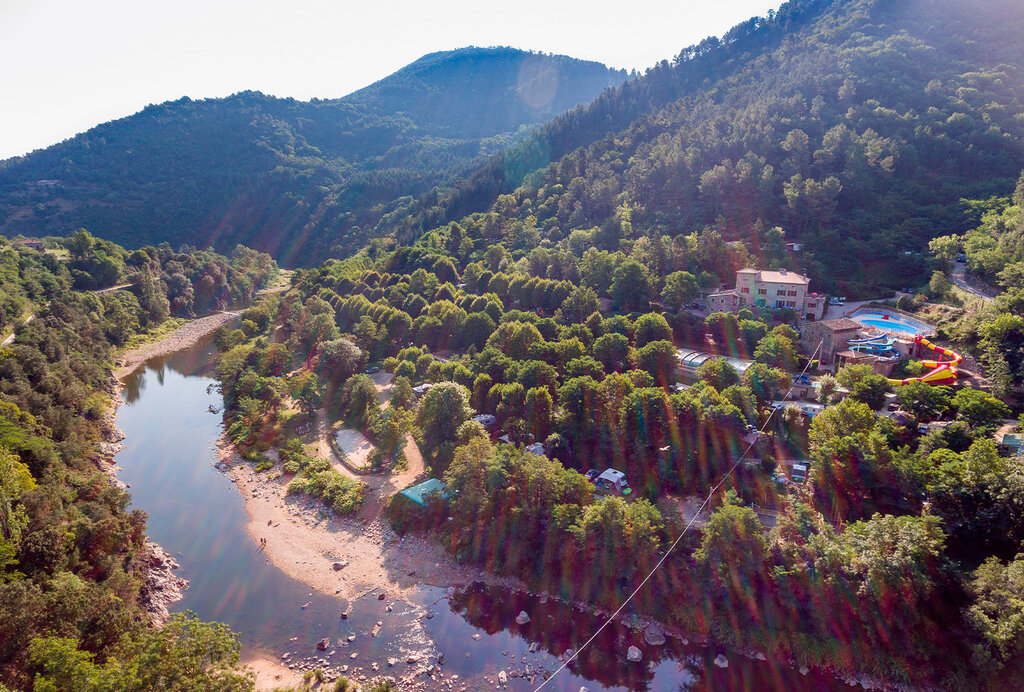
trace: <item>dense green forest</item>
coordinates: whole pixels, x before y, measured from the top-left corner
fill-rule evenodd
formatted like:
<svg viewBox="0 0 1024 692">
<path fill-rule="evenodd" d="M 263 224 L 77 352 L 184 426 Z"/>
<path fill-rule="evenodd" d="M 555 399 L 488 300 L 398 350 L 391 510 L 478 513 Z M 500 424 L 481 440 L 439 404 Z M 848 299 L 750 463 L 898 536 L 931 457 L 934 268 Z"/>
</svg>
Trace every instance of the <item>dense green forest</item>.
<svg viewBox="0 0 1024 692">
<path fill-rule="evenodd" d="M 794 0 L 767 16 L 739 24 L 720 38 L 711 37 L 530 133 L 521 130 L 597 94 L 625 77 L 593 64 L 505 49 L 475 49 L 429 55 L 380 82 L 342 99 L 303 103 L 244 92 L 227 99 L 163 104 L 0 167 L 0 227 L 8 233 L 64 233 L 83 225 L 128 247 L 161 240 L 228 249 L 237 241 L 267 251 L 287 264 L 302 265 L 355 252 L 373 237 L 391 237 L 404 245 L 429 229 L 482 212 L 495 237 L 514 236 L 526 244 L 596 229 L 599 250 L 644 237 L 671 237 L 707 230 L 729 241 L 747 240 L 776 225 L 807 250 L 797 261 L 824 288 L 850 295 L 923 274 L 917 255 L 935 235 L 962 233 L 975 222 L 956 202 L 1005 194 L 1024 163 L 1021 81 L 1024 22 L 1008 3 L 936 2 L 932 0 Z"/>
<path fill-rule="evenodd" d="M 129 248 L 166 242 L 230 251 L 238 242 L 268 252 L 289 265 L 314 263 L 329 255 L 359 250 L 380 218 L 436 185 L 448 183 L 483 157 L 501 149 L 523 134 L 519 131 L 593 98 L 603 89 L 621 83 L 627 75 L 596 63 L 508 48 L 469 48 L 428 55 L 398 72 L 345 98 L 304 102 L 244 92 L 226 98 L 195 101 L 187 98 L 149 107 L 130 117 L 102 125 L 57 145 L 0 163 L 0 231 L 8 235 L 66 235 L 82 226 Z"/>
<path fill-rule="evenodd" d="M 262 453 L 279 445 L 300 449 L 295 439 L 302 418 L 323 407 L 327 416 L 363 430 L 378 446 L 381 467 L 402 463 L 394 442 L 409 430 L 434 473 L 446 481 L 452 496 L 423 510 L 395 501 L 389 509 L 400 531 L 422 531 L 445 544 L 455 556 L 567 597 L 611 608 L 631 592 L 684 526 L 672 496 L 705 496 L 732 468 L 752 424 L 772 432 L 749 453 L 758 463 L 738 466 L 714 498 L 710 520 L 680 545 L 633 605 L 640 611 L 735 647 L 752 647 L 777 657 L 889 680 L 967 690 L 1018 687 L 1024 679 L 1021 623 L 1024 476 L 1020 459 L 1001 456 L 991 435 L 1011 410 L 983 389 L 908 385 L 895 392 L 904 419 L 877 415 L 891 386 L 867 365 L 848 366 L 835 376 L 820 373 L 796 340 L 801 321 L 790 311 L 695 314 L 685 304 L 698 292 L 697 274 L 713 271 L 716 254 L 695 238 L 684 238 L 675 272 L 659 274 L 631 255 L 587 249 L 558 255 L 559 278 L 550 278 L 554 252 L 543 247 L 508 250 L 477 225 L 452 224 L 409 245 L 295 272 L 293 290 L 251 308 L 239 329 L 221 334 L 221 378 L 236 439 L 263 471 L 275 468 Z M 802 371 L 819 376 L 825 410 L 809 422 L 792 409 L 770 418 L 770 405 Z M 677 346 L 709 349 L 755 361 L 742 375 L 721 359 L 704 364 L 691 387 L 677 387 Z M 626 499 L 595 494 L 582 472 L 607 467 L 625 470 L 635 493 Z M 391 404 L 379 410 L 374 385 L 362 370 L 375 362 L 394 375 Z M 809 482 L 781 487 L 771 477 L 786 459 L 809 459 Z M 312 478 L 292 452 L 279 470 L 307 488 Z M 765 532 L 753 504 L 780 512 L 775 528 Z M 998 357 L 1017 358 L 1016 341 L 987 343 Z M 987 218 L 1017 218 L 1013 210 L 999 206 Z M 949 423 L 923 433 L 920 426 L 942 416 Z M 471 419 L 477 413 L 495 416 L 493 428 Z M 274 376 L 292 366 L 286 390 Z M 965 340 L 956 346 L 980 354 L 978 345 Z M 751 242 L 732 251 L 754 257 Z M 542 455 L 523 448 L 541 441 Z M 417 397 L 412 386 L 432 384 Z"/>
<path fill-rule="evenodd" d="M 144 585 L 149 564 L 142 553 L 147 518 L 141 510 L 128 510 L 129 493 L 112 483 L 100 466 L 101 444 L 116 439 L 108 416 L 111 406 L 111 368 L 116 346 L 163 323 L 169 316 L 188 316 L 250 297 L 277 274 L 271 257 L 240 247 L 228 258 L 206 251 L 174 252 L 165 244 L 131 252 L 79 230 L 72 238 L 47 240 L 65 252 L 65 258 L 0 242 L 0 283 L 4 320 L 14 323 L 13 342 L 0 347 L 0 688 L 48 690 L 244 689 L 252 683 L 237 667 L 239 644 L 227 629 L 178 615 L 165 629 L 151 629 L 146 618 Z M 127 289 L 95 294 L 83 289 L 125 284 Z"/>
<path fill-rule="evenodd" d="M 655 242 L 697 232 L 718 234 L 726 241 L 751 241 L 754 254 L 769 253 L 763 231 L 778 226 L 788 242 L 803 242 L 804 254 L 793 260 L 825 289 L 852 296 L 878 286 L 902 287 L 925 270 L 918 255 L 935 235 L 966 231 L 977 219 L 958 205 L 960 198 L 980 199 L 1007 193 L 1024 163 L 1024 97 L 1021 76 L 1024 65 L 1024 16 L 1013 3 L 937 2 L 930 0 L 793 0 L 767 16 L 739 24 L 720 38 L 711 37 L 582 107 L 560 116 L 450 189 L 435 188 L 398 219 L 385 218 L 377 234 L 391 234 L 404 245 L 426 230 L 454 221 L 486 224 L 489 234 L 507 246 L 528 248 L 546 240 L 557 243 L 577 232 L 591 233 L 597 250 L 614 250 L 646 236 Z"/>
<path fill-rule="evenodd" d="M 1011 196 L 964 202 L 972 214 L 980 217 L 977 226 L 964 233 L 937 237 L 931 241 L 930 247 L 939 265 L 935 272 L 946 271 L 960 255 L 968 276 L 975 280 L 980 280 L 987 289 L 998 291 L 995 300 L 986 304 L 975 302 L 964 305 L 956 299 L 948 281 L 934 275 L 928 288 L 932 294 L 946 302 L 959 303 L 954 307 L 933 312 L 930 316 L 939 322 L 941 334 L 968 346 L 985 366 L 995 393 L 1002 397 L 1013 396 L 1024 384 L 1024 260 L 1024 175 L 1019 179 Z"/>
<path fill-rule="evenodd" d="M 707 521 L 687 534 L 629 608 L 719 643 L 806 665 L 915 686 L 962 690 L 1024 688 L 1024 460 L 997 446 L 996 431 L 1017 428 L 1024 380 L 1024 14 L 1009 2 L 910 0 L 795 0 L 688 49 L 532 132 L 522 130 L 625 78 L 594 64 L 497 48 L 434 54 L 345 99 L 300 103 L 247 93 L 220 100 L 164 104 L 0 167 L 0 228 L 46 236 L 47 253 L 0 243 L 0 330 L 15 337 L 0 353 L 0 689 L 248 689 L 253 681 L 237 667 L 239 642 L 224 628 L 181 616 L 162 629 L 148 627 L 142 609 L 144 517 L 96 466 L 101 442 L 108 441 L 109 372 L 114 350 L 166 322 L 248 300 L 277 270 L 272 256 L 234 244 L 242 239 L 299 268 L 288 291 L 262 297 L 217 336 L 226 435 L 258 472 L 282 473 L 291 493 L 315 496 L 338 515 L 360 508 L 364 487 L 303 446 L 321 419 L 359 429 L 374 443 L 373 471 L 401 469 L 407 434 L 452 495 L 415 507 L 396 499 L 386 511 L 398 532 L 423 532 L 460 559 L 560 596 L 607 608 L 621 604 L 685 528 L 682 499 L 711 497 Z M 937 340 L 968 356 L 975 386 L 892 385 L 869 365 L 849 365 L 832 375 L 800 344 L 801 316 L 791 310 L 701 314 L 690 306 L 742 267 L 791 267 L 810 274 L 814 289 L 873 297 L 897 288 L 921 289 L 896 304 L 937 324 Z M 816 380 L 822 409 L 812 419 L 773 403 L 803 376 Z M 713 358 L 680 383 L 680 346 L 752 361 L 744 372 Z M 583 473 L 611 467 L 624 471 L 633 490 L 627 496 L 599 494 Z M 967 276 L 999 292 L 992 301 L 972 300 L 945 278 L 961 258 Z M 381 408 L 370 367 L 392 375 L 390 402 Z M 779 482 L 793 461 L 808 463 L 807 482 Z M 911 359 L 898 366 L 905 375 L 921 374 L 923 363 Z M 178 242 L 234 249 L 228 257 Z"/>
</svg>

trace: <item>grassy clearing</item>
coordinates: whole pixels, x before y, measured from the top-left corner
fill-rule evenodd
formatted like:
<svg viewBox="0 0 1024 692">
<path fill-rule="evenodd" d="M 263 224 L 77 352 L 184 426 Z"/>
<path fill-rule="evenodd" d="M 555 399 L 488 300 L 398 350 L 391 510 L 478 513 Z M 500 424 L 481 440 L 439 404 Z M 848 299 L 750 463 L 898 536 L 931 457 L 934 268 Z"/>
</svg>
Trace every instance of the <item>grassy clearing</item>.
<svg viewBox="0 0 1024 692">
<path fill-rule="evenodd" d="M 345 477 L 332 468 L 329 460 L 309 455 L 306 448 L 295 439 L 280 450 L 284 473 L 296 475 L 287 488 L 289 494 L 306 494 L 321 499 L 334 510 L 342 514 L 349 514 L 358 510 L 362 504 L 366 487 L 364 483 Z"/>
<path fill-rule="evenodd" d="M 155 328 L 143 333 L 136 334 L 129 338 L 122 350 L 127 351 L 135 349 L 146 344 L 158 341 L 172 332 L 188 321 L 185 318 L 173 317 L 166 320 Z"/>
<path fill-rule="evenodd" d="M 284 290 L 290 287 L 291 283 L 291 279 L 294 273 L 294 270 L 284 269 L 279 269 L 274 281 L 265 288 L 260 290 L 258 293 L 259 294 Z"/>
</svg>

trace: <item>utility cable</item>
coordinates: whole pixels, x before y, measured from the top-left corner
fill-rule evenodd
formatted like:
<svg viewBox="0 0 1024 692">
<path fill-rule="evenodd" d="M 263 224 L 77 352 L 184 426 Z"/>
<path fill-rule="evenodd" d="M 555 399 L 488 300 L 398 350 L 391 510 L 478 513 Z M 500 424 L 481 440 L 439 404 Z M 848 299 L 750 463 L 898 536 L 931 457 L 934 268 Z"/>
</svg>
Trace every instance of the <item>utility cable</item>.
<svg viewBox="0 0 1024 692">
<path fill-rule="evenodd" d="M 590 638 L 586 641 L 547 678 L 533 691 L 539 692 L 578 656 L 612 622 L 649 581 L 677 546 L 700 514 L 709 503 L 712 497 L 732 474 L 758 440 L 754 440 L 746 448 L 729 470 L 711 490 L 708 495 L 691 518 L 684 529 L 639 585 L 630 593 L 622 603 L 601 625 Z M 790 395 L 796 386 L 796 380 L 805 375 L 815 357 L 823 345 L 823 338 L 818 344 L 801 373 L 794 381 L 782 401 L 788 400 Z M 784 406 L 779 409 L 772 409 L 759 431 L 764 432 L 776 412 Z"/>
</svg>

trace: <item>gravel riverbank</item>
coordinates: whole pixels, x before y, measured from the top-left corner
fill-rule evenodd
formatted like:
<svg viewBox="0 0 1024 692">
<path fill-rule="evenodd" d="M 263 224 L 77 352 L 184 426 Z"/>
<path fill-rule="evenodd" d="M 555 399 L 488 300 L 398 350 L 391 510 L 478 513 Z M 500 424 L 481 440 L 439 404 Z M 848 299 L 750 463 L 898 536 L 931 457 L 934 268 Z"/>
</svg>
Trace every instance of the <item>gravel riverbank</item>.
<svg viewBox="0 0 1024 692">
<path fill-rule="evenodd" d="M 192 347 L 204 337 L 212 333 L 222 326 L 237 318 L 239 314 L 232 312 L 220 312 L 187 322 L 159 340 L 128 351 L 121 355 L 115 363 L 114 377 L 118 379 L 125 377 L 151 358 L 168 355 L 174 352 Z"/>
</svg>

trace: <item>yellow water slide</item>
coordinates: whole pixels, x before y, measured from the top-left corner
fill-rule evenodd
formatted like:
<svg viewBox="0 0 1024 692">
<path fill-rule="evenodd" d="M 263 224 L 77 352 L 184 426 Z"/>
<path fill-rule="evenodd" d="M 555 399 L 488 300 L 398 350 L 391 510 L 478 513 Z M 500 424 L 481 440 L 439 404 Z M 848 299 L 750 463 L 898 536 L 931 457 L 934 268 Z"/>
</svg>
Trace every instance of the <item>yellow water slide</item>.
<svg viewBox="0 0 1024 692">
<path fill-rule="evenodd" d="M 946 356 L 950 360 L 922 360 L 923 365 L 933 369 L 920 377 L 901 379 L 888 379 L 889 384 L 896 386 L 906 385 L 915 382 L 922 382 L 932 385 L 946 385 L 955 383 L 957 378 L 957 365 L 961 364 L 962 358 L 960 354 L 936 345 L 923 337 L 917 336 L 914 340 L 919 354 L 922 347 L 927 348 L 942 356 Z"/>
</svg>

